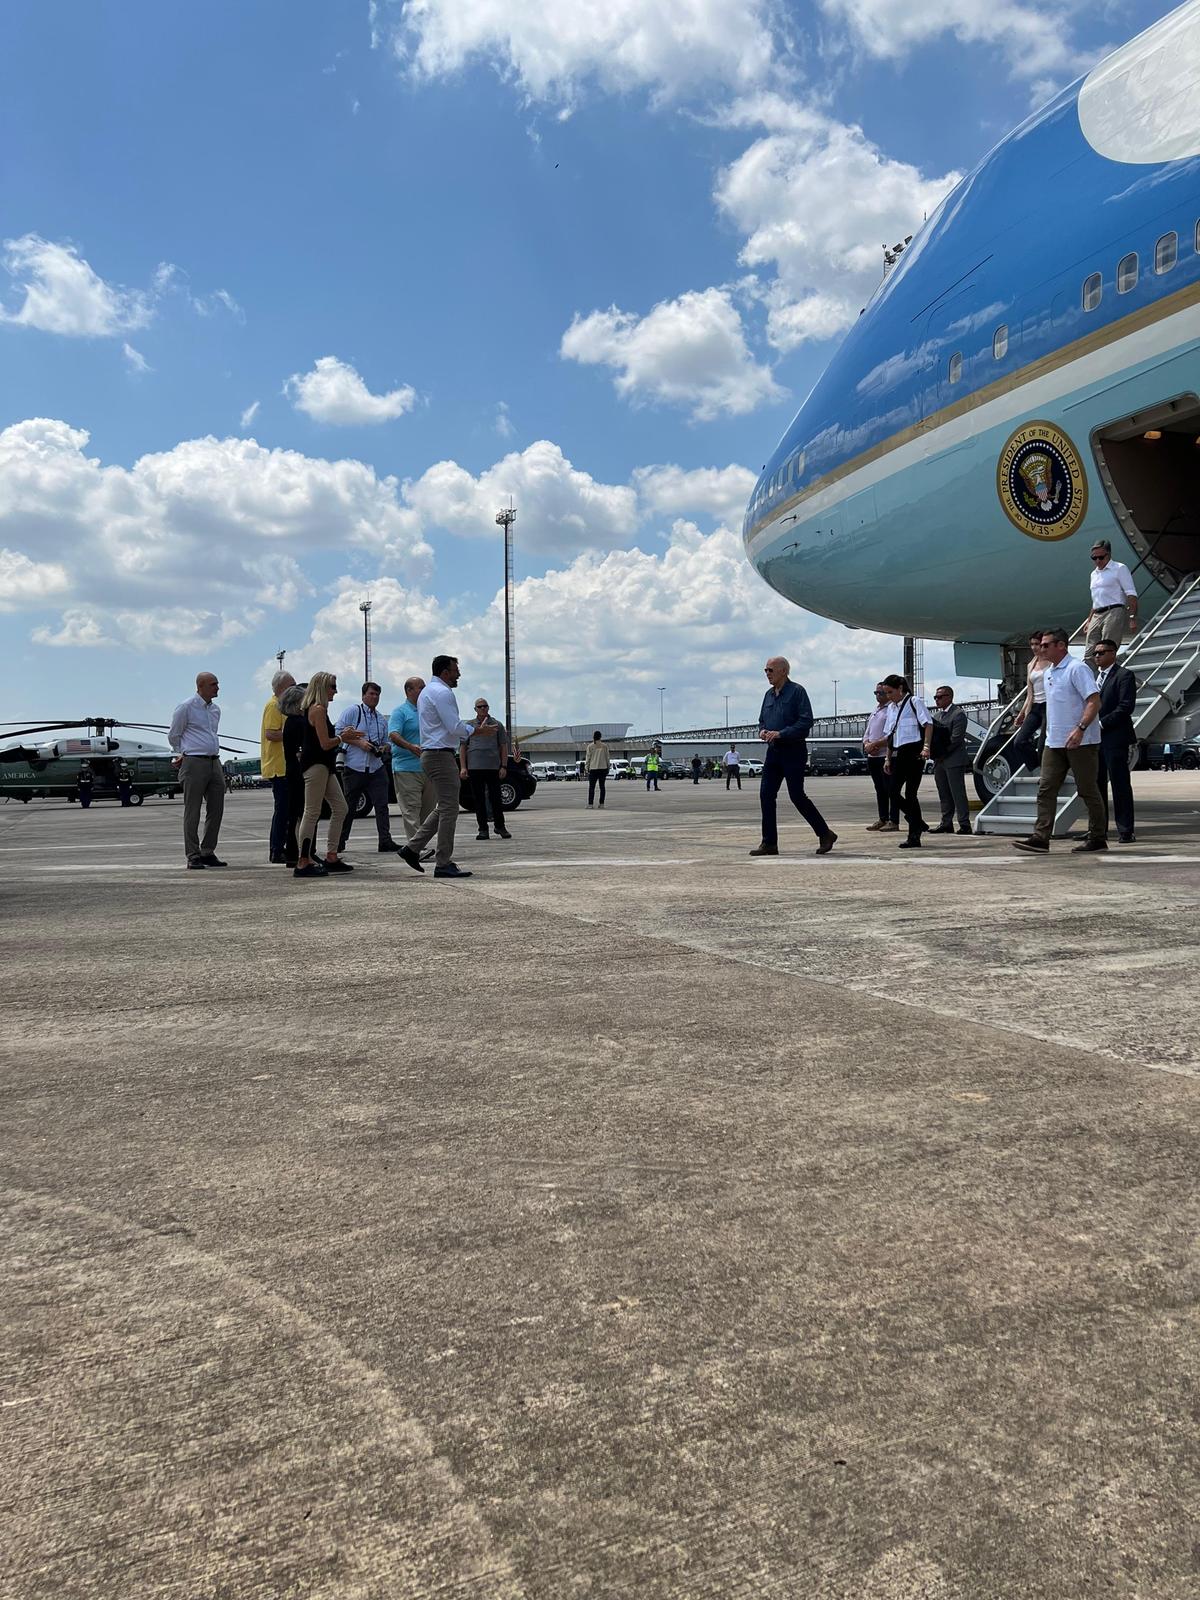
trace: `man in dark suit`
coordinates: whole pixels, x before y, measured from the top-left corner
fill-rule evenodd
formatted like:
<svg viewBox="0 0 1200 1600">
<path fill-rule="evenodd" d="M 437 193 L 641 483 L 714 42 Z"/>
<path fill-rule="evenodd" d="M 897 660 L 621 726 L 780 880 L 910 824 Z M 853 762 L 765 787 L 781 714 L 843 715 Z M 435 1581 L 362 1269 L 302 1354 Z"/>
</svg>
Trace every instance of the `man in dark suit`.
<svg viewBox="0 0 1200 1600">
<path fill-rule="evenodd" d="M 1132 718 L 1138 689 L 1133 672 L 1117 664 L 1117 645 L 1113 641 L 1101 639 L 1095 645 L 1096 668 L 1100 694 L 1099 720 L 1101 729 L 1101 751 L 1098 776 L 1100 789 L 1107 807 L 1109 784 L 1112 790 L 1112 811 L 1120 843 L 1134 843 L 1134 805 L 1129 766 L 1130 748 L 1137 742 Z"/>
<path fill-rule="evenodd" d="M 934 774 L 941 810 L 940 826 L 932 829 L 932 833 L 953 833 L 956 814 L 959 834 L 972 833 L 966 790 L 966 771 L 970 759 L 966 747 L 967 719 L 966 712 L 953 704 L 953 690 L 948 686 L 941 686 L 935 692 L 934 724 L 946 730 L 948 741 L 943 755 L 938 756 L 935 750 Z"/>
<path fill-rule="evenodd" d="M 759 738 L 767 745 L 760 782 L 760 805 L 762 820 L 762 841 L 749 855 L 779 855 L 775 798 L 785 782 L 790 800 L 818 837 L 817 855 L 830 853 L 837 838 L 805 791 L 804 780 L 807 763 L 806 739 L 814 719 L 809 697 L 803 687 L 789 679 L 790 665 L 785 657 L 770 657 L 764 668 L 768 683 L 759 718 Z"/>
</svg>

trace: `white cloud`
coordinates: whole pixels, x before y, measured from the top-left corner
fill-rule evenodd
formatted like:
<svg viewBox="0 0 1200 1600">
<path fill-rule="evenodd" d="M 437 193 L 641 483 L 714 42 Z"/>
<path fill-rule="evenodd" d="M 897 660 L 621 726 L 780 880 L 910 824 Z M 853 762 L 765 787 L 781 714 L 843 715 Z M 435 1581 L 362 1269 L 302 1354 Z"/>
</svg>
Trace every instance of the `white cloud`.
<svg viewBox="0 0 1200 1600">
<path fill-rule="evenodd" d="M 882 277 L 882 246 L 914 232 L 960 178 L 956 171 L 930 180 L 909 164 L 887 158 L 857 127 L 841 124 L 775 96 L 759 96 L 732 106 L 722 119 L 729 126 L 763 126 L 769 129 L 720 175 L 716 190 L 717 203 L 747 237 L 740 259 L 749 267 L 773 266 L 776 277 L 762 291 L 768 310 L 768 337 L 777 348 L 789 351 L 805 341 L 831 338 L 850 326 Z"/>
<path fill-rule="evenodd" d="M 241 412 L 240 421 L 240 428 L 244 431 L 252 425 L 260 409 L 260 401 L 256 400 Z"/>
<path fill-rule="evenodd" d="M 494 424 L 495 431 L 502 438 L 507 439 L 513 437 L 516 431 L 511 419 L 507 402 L 499 401 L 496 405 Z"/>
<path fill-rule="evenodd" d="M 1081 70 L 1084 61 L 1070 43 L 1072 0 L 1045 0 L 1035 5 L 1016 0 L 903 0 L 819 0 L 826 14 L 845 22 L 866 50 L 878 58 L 897 58 L 946 32 L 964 44 L 983 44 L 1001 50 L 1013 76 L 1032 79 Z"/>
<path fill-rule="evenodd" d="M 642 318 L 614 307 L 582 317 L 577 314 L 561 340 L 560 355 L 584 364 L 604 364 L 616 370 L 614 383 L 618 393 L 630 401 L 656 401 L 690 408 L 695 420 L 710 420 L 723 413 L 737 415 L 748 413 L 760 404 L 782 398 L 786 392 L 776 384 L 769 368 L 756 362 L 748 346 L 739 313 L 727 289 L 713 287 L 702 291 L 689 291 L 675 300 L 661 302 Z"/>
<path fill-rule="evenodd" d="M 155 295 L 162 298 L 172 294 L 181 297 L 193 312 L 202 317 L 210 317 L 223 310 L 241 324 L 246 321 L 243 309 L 227 290 L 220 288 L 208 294 L 197 295 L 192 292 L 189 273 L 173 263 L 164 262 L 159 264 L 154 275 L 153 286 Z"/>
<path fill-rule="evenodd" d="M 153 314 L 152 300 L 144 293 L 112 286 L 99 277 L 72 245 L 55 243 L 31 233 L 4 243 L 4 267 L 25 297 L 15 312 L 0 307 L 0 321 L 73 337 L 107 337 L 146 326 Z"/>
<path fill-rule="evenodd" d="M 705 515 L 732 526 L 739 526 L 757 476 L 747 467 L 732 464 L 724 468 L 705 468 L 686 470 L 676 465 L 659 465 L 637 468 L 633 476 L 643 505 L 651 514 L 670 515 Z"/>
<path fill-rule="evenodd" d="M 530 99 L 571 101 L 587 81 L 614 93 L 643 87 L 667 98 L 707 84 L 743 88 L 769 77 L 778 47 L 769 22 L 775 8 L 766 0 L 607 0 L 558 0 L 552 5 L 528 5 L 516 0 L 407 0 L 393 17 L 380 4 L 372 4 L 373 42 L 386 43 L 418 77 L 436 78 L 457 72 L 478 58 L 491 63 Z"/>
<path fill-rule="evenodd" d="M 122 353 L 130 372 L 136 376 L 140 376 L 153 371 L 146 359 L 140 352 L 126 341 L 122 347 Z"/>
<path fill-rule="evenodd" d="M 568 461 L 557 444 L 540 439 L 521 452 L 511 453 L 476 477 L 453 460 L 434 464 L 416 481 L 405 485 L 405 498 L 425 527 L 441 527 L 460 535 L 495 537 L 495 513 L 512 498 L 517 507 L 516 537 L 520 548 L 541 552 L 569 552 L 591 547 L 628 543 L 638 528 L 637 492 L 627 485 L 602 484 Z"/>
<path fill-rule="evenodd" d="M 26 606 L 42 604 L 69 589 L 70 583 L 65 566 L 56 562 L 37 562 L 21 552 L 0 547 L 0 610 L 14 610 Z"/>
<path fill-rule="evenodd" d="M 354 367 L 333 356 L 325 356 L 317 359 L 312 370 L 304 374 L 293 374 L 284 384 L 284 393 L 290 397 L 295 408 L 304 412 L 318 422 L 341 426 L 379 424 L 396 418 L 411 410 L 416 402 L 416 390 L 406 385 L 384 394 L 373 394 Z"/>
</svg>

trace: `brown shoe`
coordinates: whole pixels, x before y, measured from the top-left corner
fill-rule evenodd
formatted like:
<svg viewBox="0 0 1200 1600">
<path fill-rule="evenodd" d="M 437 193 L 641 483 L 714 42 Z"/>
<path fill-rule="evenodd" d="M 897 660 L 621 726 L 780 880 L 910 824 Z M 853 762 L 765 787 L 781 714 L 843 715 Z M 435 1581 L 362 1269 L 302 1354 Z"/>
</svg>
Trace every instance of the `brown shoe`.
<svg viewBox="0 0 1200 1600">
<path fill-rule="evenodd" d="M 777 856 L 779 853 L 777 846 L 768 846 L 765 842 L 748 852 L 752 856 Z"/>
<path fill-rule="evenodd" d="M 819 855 L 830 853 L 838 839 L 838 835 L 832 831 L 827 833 L 820 839 L 817 850 L 815 853 Z"/>
<path fill-rule="evenodd" d="M 879 832 L 895 832 L 899 831 L 899 824 L 890 821 L 879 825 Z"/>
<path fill-rule="evenodd" d="M 866 831 L 878 831 L 882 830 L 888 826 L 886 822 L 881 820 L 866 826 Z"/>
</svg>

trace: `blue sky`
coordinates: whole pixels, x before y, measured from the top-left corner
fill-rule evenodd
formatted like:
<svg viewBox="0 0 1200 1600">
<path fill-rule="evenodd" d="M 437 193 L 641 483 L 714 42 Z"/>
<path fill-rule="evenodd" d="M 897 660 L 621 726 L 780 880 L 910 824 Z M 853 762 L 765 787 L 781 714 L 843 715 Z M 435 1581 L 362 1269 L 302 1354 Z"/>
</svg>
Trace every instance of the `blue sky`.
<svg viewBox="0 0 1200 1600">
<path fill-rule="evenodd" d="M 901 236 L 1032 105 L 1172 7 L 1143 0 L 1117 7 L 1058 0 L 821 0 L 783 6 L 760 0 L 564 0 L 540 10 L 511 1 L 213 0 L 201 9 L 132 0 L 118 6 L 9 0 L 0 24 L 0 639 L 19 683 L 12 715 L 103 714 L 164 721 L 200 666 L 220 672 L 226 728 L 253 732 L 277 648 L 298 671 L 360 672 L 358 599 L 376 600 L 376 672 L 388 697 L 438 648 L 461 652 L 465 691 L 500 698 L 499 547 L 492 516 L 511 493 L 518 507 L 518 721 L 621 719 L 656 727 L 660 683 L 675 726 L 754 714 L 765 652 L 789 653 L 818 707 L 861 702 L 898 647 L 797 612 L 767 590 L 745 564 L 736 530 L 751 480 L 877 277 L 880 242 Z"/>
</svg>

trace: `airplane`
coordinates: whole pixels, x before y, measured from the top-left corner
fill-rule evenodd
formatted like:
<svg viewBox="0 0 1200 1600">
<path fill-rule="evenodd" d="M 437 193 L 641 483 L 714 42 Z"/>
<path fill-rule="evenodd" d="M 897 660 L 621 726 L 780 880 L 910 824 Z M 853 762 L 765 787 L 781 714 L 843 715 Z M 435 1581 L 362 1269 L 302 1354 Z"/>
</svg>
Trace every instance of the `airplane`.
<svg viewBox="0 0 1200 1600">
<path fill-rule="evenodd" d="M 1032 627 L 1076 626 L 1089 609 L 1089 548 L 1100 537 L 1133 572 L 1145 622 L 1200 571 L 1200 0 L 1190 0 L 1105 59 L 1004 138 L 953 191 L 911 241 L 886 250 L 885 276 L 768 460 L 746 510 L 742 533 L 749 561 L 772 588 L 804 608 L 856 628 L 954 641 L 957 672 L 1019 685 L 1027 658 L 1020 649 Z"/>
</svg>

